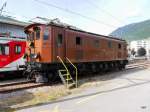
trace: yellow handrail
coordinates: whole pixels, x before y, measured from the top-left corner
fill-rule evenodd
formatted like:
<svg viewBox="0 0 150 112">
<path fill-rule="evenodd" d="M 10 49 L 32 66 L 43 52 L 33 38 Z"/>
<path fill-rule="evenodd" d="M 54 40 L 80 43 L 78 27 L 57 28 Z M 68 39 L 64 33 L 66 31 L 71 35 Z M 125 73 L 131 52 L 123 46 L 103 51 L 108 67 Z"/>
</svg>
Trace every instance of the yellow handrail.
<svg viewBox="0 0 150 112">
<path fill-rule="evenodd" d="M 76 66 L 72 63 L 70 59 L 66 57 L 66 58 L 71 65 L 75 68 L 76 72 L 76 89 L 78 86 L 78 70 Z"/>
<path fill-rule="evenodd" d="M 67 67 L 63 61 L 60 56 L 57 56 L 57 57 L 61 62 L 67 71 L 67 73 L 69 73 L 70 75 L 68 68 Z M 69 80 L 69 76 L 67 74 L 67 80 L 68 78 Z M 67 87 L 68 85 L 68 80 L 67 81 Z"/>
</svg>

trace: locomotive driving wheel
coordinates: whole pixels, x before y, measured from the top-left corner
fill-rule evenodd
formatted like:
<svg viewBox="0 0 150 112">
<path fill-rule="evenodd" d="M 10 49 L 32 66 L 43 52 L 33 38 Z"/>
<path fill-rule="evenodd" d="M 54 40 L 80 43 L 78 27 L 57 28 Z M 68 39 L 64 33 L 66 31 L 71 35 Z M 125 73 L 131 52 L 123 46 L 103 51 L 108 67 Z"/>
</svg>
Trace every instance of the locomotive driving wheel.
<svg viewBox="0 0 150 112">
<path fill-rule="evenodd" d="M 54 82 L 58 81 L 59 77 L 58 73 L 56 72 L 55 72 L 48 73 L 48 77 L 47 75 L 48 78 L 49 83 L 50 82 Z"/>
</svg>

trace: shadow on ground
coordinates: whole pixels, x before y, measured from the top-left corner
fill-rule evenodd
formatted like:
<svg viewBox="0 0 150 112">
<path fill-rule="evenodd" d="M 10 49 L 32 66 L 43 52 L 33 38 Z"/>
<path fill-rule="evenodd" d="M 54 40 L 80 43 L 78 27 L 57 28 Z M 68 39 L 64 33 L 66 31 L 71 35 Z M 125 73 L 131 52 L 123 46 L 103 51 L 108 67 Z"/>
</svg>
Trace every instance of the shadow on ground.
<svg viewBox="0 0 150 112">
<path fill-rule="evenodd" d="M 8 97 L 9 98 L 4 98 L 0 99 L 0 112 L 12 112 L 16 110 L 15 108 L 11 108 L 15 105 L 19 105 L 17 104 L 23 103 L 34 98 L 34 95 L 33 94 L 26 91 L 25 90 L 22 94 Z M 11 92 L 10 94 L 12 94 Z"/>
</svg>

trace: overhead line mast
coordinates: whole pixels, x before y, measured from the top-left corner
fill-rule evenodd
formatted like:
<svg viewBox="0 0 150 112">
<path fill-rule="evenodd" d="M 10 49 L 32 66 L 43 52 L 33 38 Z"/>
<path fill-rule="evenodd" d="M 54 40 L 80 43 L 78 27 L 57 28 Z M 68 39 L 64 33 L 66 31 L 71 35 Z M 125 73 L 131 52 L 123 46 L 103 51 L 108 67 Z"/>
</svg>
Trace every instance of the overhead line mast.
<svg viewBox="0 0 150 112">
<path fill-rule="evenodd" d="M 0 9 L 0 15 L 2 15 L 2 13 L 7 4 L 7 2 L 5 2 Z"/>
</svg>

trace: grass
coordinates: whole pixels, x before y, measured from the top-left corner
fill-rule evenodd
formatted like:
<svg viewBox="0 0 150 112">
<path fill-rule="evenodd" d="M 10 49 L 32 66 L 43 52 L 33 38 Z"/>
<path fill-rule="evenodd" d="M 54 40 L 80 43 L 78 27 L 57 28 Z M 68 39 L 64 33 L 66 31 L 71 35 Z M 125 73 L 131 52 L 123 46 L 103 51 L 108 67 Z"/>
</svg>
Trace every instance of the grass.
<svg viewBox="0 0 150 112">
<path fill-rule="evenodd" d="M 1 99 L 0 102 L 0 112 L 14 112 L 16 109 L 26 107 L 35 105 L 45 103 L 56 100 L 57 99 L 63 96 L 65 96 L 71 94 L 71 91 L 67 89 L 62 85 L 60 85 L 53 87 L 49 87 L 37 88 L 33 91 L 35 92 L 29 92 L 29 90 L 24 92 L 25 93 L 21 95 L 17 95 L 13 97 L 10 97 L 6 99 Z"/>
</svg>

